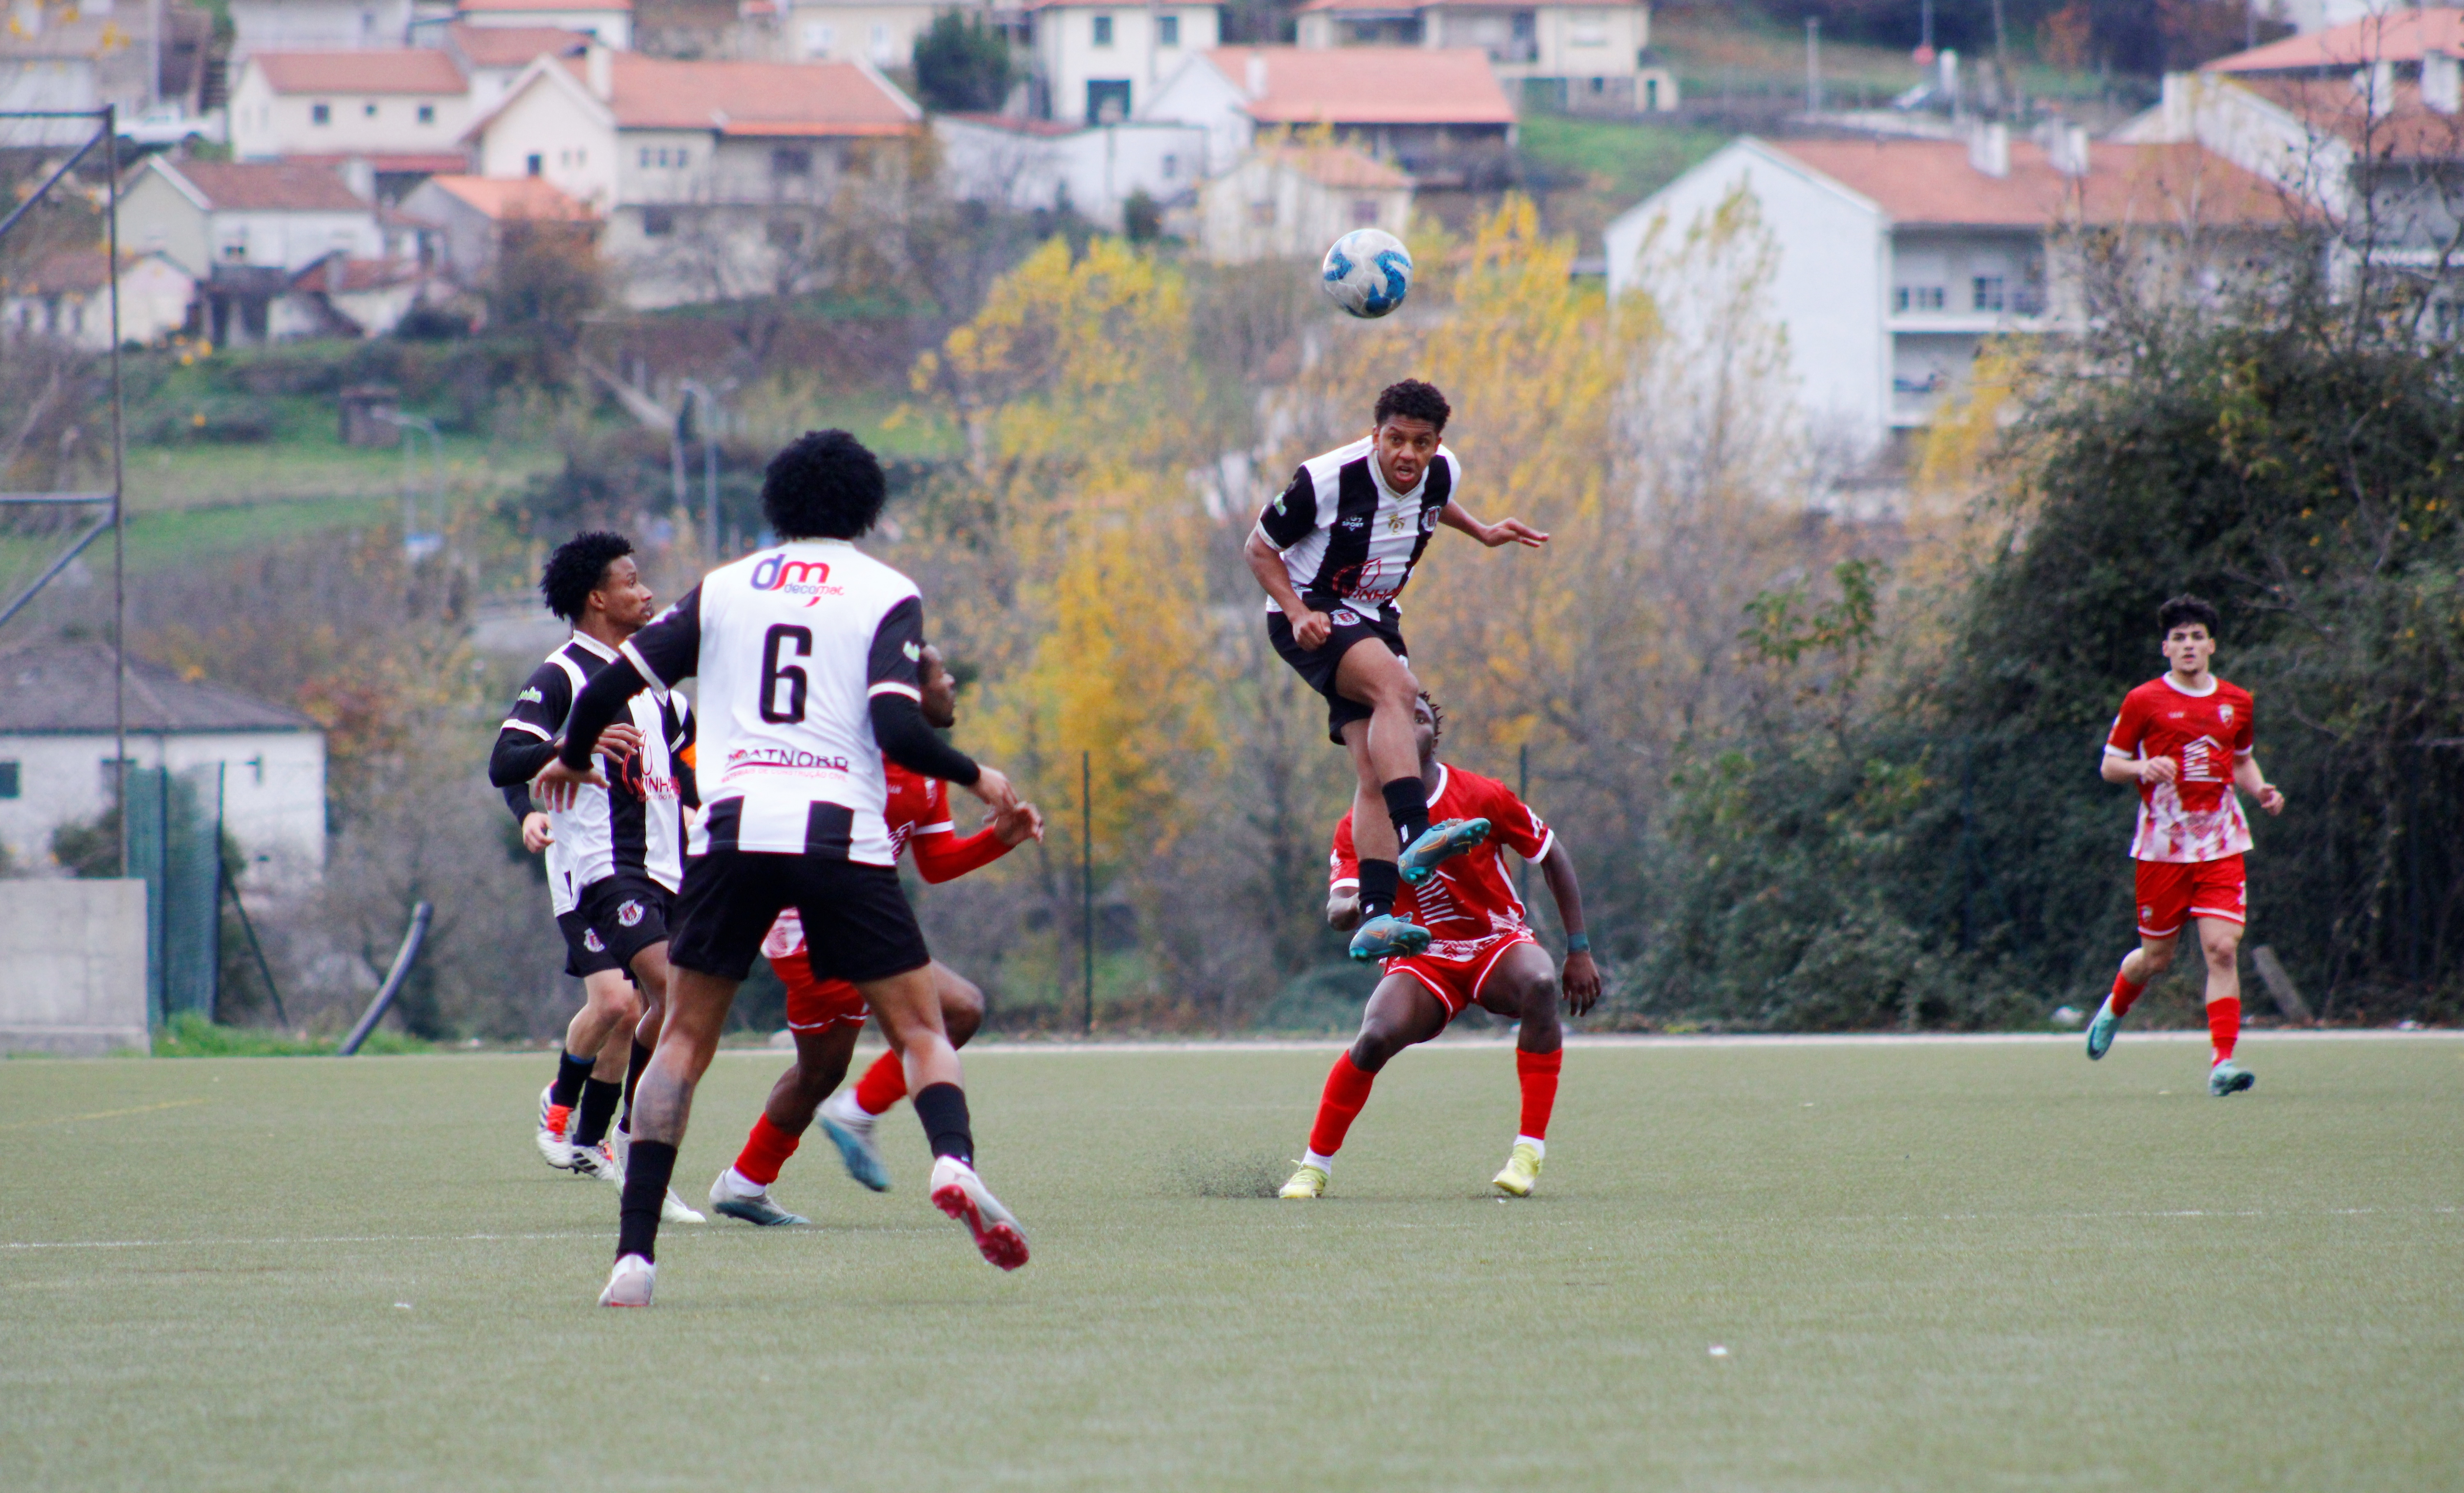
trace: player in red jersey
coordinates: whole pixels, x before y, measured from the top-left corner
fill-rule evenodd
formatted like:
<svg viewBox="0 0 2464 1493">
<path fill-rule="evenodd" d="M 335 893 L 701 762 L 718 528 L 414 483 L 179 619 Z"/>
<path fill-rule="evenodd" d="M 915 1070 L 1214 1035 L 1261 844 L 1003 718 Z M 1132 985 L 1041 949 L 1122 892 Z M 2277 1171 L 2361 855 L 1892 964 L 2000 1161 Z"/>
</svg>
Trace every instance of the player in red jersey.
<svg viewBox="0 0 2464 1493">
<path fill-rule="evenodd" d="M 857 1038 L 871 1013 L 861 992 L 849 981 L 814 979 L 798 911 L 790 906 L 776 920 L 760 950 L 787 988 L 786 1020 L 798 1051 L 795 1064 L 777 1081 L 737 1158 L 714 1183 L 709 1197 L 714 1211 L 759 1225 L 801 1224 L 810 1221 L 778 1207 L 767 1193 L 819 1110 L 825 1130 L 855 1179 L 876 1192 L 889 1189 L 889 1174 L 872 1143 L 872 1122 L 907 1093 L 906 1072 L 895 1047 L 876 1059 L 852 1090 L 840 1090 Z M 886 759 L 888 801 L 885 813 L 894 856 L 909 849 L 924 881 L 938 885 L 989 864 L 1029 838 L 1041 838 L 1043 821 L 1031 804 L 997 816 L 983 830 L 962 840 L 956 834 L 944 781 L 916 775 Z M 976 1030 L 985 1008 L 981 992 L 936 959 L 929 963 L 950 1044 L 961 1048 Z M 936 648 L 927 645 L 919 661 L 920 705 L 927 723 L 942 731 L 954 726 L 957 684 Z"/>
<path fill-rule="evenodd" d="M 1588 1012 L 1600 995 L 1601 979 L 1591 955 L 1576 875 L 1567 849 L 1534 813 L 1502 783 L 1439 762 L 1436 753 L 1443 717 L 1424 692 L 1415 702 L 1413 719 L 1421 776 L 1431 812 L 1438 820 L 1487 820 L 1493 833 L 1485 843 L 1440 865 L 1426 881 L 1401 889 L 1396 911 L 1432 935 L 1424 952 L 1387 959 L 1353 1046 L 1336 1061 L 1325 1086 L 1305 1155 L 1280 1197 L 1310 1199 L 1324 1195 L 1333 1158 L 1381 1067 L 1402 1048 L 1435 1038 L 1470 1004 L 1519 1021 L 1516 1063 L 1522 1101 L 1520 1125 L 1507 1165 L 1492 1181 L 1506 1195 L 1529 1197 L 1541 1169 L 1562 1057 L 1559 998 L 1575 1016 Z M 1561 976 L 1533 936 L 1500 853 L 1500 844 L 1540 867 L 1558 909 L 1570 946 Z M 1353 927 L 1362 916 L 1359 867 L 1349 813 L 1334 833 L 1328 918 L 1338 929 Z"/>
<path fill-rule="evenodd" d="M 2184 921 L 2196 919 L 2206 963 L 2206 1007 L 2211 1037 L 2211 1093 L 2219 1097 L 2250 1089 L 2255 1078 L 2232 1062 L 2241 1023 L 2237 951 L 2244 928 L 2246 893 L 2244 856 L 2253 843 L 2235 790 L 2251 794 L 2270 815 L 2281 814 L 2286 801 L 2255 762 L 2252 696 L 2211 671 L 2219 618 L 2211 604 L 2187 594 L 2165 603 L 2158 617 L 2168 672 L 2127 692 L 2102 751 L 2101 775 L 2109 782 L 2138 784 L 2141 800 L 2133 844 L 2141 946 L 2123 958 L 2110 994 L 2088 1027 L 2087 1055 L 2101 1060 L 2144 986 L 2171 964 Z"/>
</svg>

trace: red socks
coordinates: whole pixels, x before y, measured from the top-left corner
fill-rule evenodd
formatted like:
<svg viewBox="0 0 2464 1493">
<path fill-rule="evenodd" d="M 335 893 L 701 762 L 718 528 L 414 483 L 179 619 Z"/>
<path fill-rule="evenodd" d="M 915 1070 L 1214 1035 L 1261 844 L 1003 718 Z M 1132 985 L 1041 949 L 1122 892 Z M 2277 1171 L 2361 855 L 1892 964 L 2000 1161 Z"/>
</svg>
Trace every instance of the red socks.
<svg viewBox="0 0 2464 1493">
<path fill-rule="evenodd" d="M 2111 992 L 2111 1004 L 2116 1017 L 2125 1016 L 2145 989 L 2145 985 L 2131 983 L 2118 970 Z"/>
<path fill-rule="evenodd" d="M 2213 1052 L 2211 1064 L 2226 1062 L 2233 1056 L 2241 1023 L 2241 1003 L 2237 997 L 2209 1002 L 2206 1007 Z"/>
<path fill-rule="evenodd" d="M 907 1093 L 907 1082 L 900 1054 L 893 1050 L 886 1052 L 869 1066 L 859 1081 L 854 1091 L 854 1101 L 866 1113 L 876 1116 L 884 1113 Z"/>
<path fill-rule="evenodd" d="M 1557 1090 L 1562 1061 L 1562 1049 L 1543 1054 L 1517 1049 L 1516 1065 L 1521 1093 L 1521 1117 L 1518 1135 L 1544 1140 Z"/>
<path fill-rule="evenodd" d="M 1341 1148 L 1351 1124 L 1366 1102 L 1375 1075 L 1355 1065 L 1348 1051 L 1339 1056 L 1328 1077 L 1309 1143 L 1309 1152 L 1331 1157 Z"/>
<path fill-rule="evenodd" d="M 764 1113 L 757 1117 L 744 1147 L 734 1164 L 735 1171 L 746 1180 L 765 1188 L 776 1180 L 784 1163 L 800 1148 L 801 1136 L 779 1130 Z"/>
</svg>

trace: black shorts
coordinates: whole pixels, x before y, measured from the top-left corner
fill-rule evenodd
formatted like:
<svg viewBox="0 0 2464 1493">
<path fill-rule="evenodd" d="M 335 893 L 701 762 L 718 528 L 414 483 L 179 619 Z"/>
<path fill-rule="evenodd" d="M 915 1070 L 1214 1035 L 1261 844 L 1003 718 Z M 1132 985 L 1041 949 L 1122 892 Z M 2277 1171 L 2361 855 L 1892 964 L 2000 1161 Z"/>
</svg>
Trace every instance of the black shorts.
<svg viewBox="0 0 2464 1493">
<path fill-rule="evenodd" d="M 1344 745 L 1343 729 L 1349 722 L 1372 718 L 1373 707 L 1345 697 L 1337 692 L 1336 675 L 1342 656 L 1355 644 L 1373 638 L 1383 642 L 1394 655 L 1408 667 L 1408 651 L 1397 621 L 1367 615 L 1354 608 L 1337 604 L 1319 607 L 1329 615 L 1334 625 L 1327 642 L 1316 649 L 1303 649 L 1298 644 L 1288 618 L 1280 612 L 1269 612 L 1267 622 L 1270 640 L 1277 652 L 1329 703 L 1329 736 L 1336 745 Z"/>
<path fill-rule="evenodd" d="M 679 967 L 736 980 L 745 979 L 763 940 L 782 908 L 793 907 L 800 912 L 814 977 L 862 981 L 884 978 L 925 966 L 931 957 L 894 867 L 804 855 L 715 849 L 689 862 L 677 904 L 676 933 L 669 956 Z"/>
<path fill-rule="evenodd" d="M 557 915 L 556 921 L 566 941 L 569 955 L 564 972 L 571 977 L 581 979 L 602 972 L 622 971 L 622 967 L 608 949 L 605 941 L 592 930 L 584 913 L 578 908 Z"/>
<path fill-rule="evenodd" d="M 577 910 L 612 961 L 608 967 L 629 972 L 635 957 L 646 948 L 668 941 L 671 894 L 655 881 L 639 871 L 626 869 L 583 887 L 579 893 Z"/>
</svg>

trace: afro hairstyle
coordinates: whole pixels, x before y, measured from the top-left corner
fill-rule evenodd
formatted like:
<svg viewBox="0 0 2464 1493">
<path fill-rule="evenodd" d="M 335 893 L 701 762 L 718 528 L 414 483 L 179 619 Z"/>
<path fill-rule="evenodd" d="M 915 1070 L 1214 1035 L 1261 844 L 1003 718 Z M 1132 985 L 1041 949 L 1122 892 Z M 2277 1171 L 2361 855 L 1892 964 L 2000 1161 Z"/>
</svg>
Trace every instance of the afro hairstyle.
<svg viewBox="0 0 2464 1493">
<path fill-rule="evenodd" d="M 781 450 L 766 468 L 761 494 L 762 510 L 773 531 L 782 538 L 855 538 L 872 529 L 887 499 L 886 478 L 878 458 L 854 436 L 842 428 L 803 433 Z"/>
<path fill-rule="evenodd" d="M 622 535 L 606 531 L 583 531 L 556 547 L 543 566 L 539 584 L 546 608 L 559 617 L 579 624 L 585 610 L 588 596 L 602 584 L 609 564 L 634 553 L 634 545 Z"/>
</svg>

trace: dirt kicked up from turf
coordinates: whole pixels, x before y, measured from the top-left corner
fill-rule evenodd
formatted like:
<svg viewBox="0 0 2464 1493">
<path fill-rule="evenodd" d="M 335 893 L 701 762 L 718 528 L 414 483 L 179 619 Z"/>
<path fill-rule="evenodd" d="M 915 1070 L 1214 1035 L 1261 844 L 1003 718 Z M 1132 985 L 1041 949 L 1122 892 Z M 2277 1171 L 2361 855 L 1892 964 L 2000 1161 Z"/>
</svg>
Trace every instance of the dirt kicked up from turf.
<svg viewBox="0 0 2464 1493">
<path fill-rule="evenodd" d="M 2210 1100 L 2197 1045 L 2125 1037 L 2101 1065 L 2067 1043 L 1579 1047 L 1571 1052 L 1539 1194 L 1507 1204 L 1489 1191 L 1516 1115 L 1510 1053 L 1469 1043 L 1407 1053 L 1383 1075 L 1321 1202 L 1277 1202 L 1331 1050 L 1080 1052 L 989 1048 L 966 1054 L 984 1175 L 1034 1238 L 1034 1262 L 1012 1277 L 991 1269 L 925 1198 L 926 1151 L 904 1107 L 882 1127 L 897 1190 L 865 1193 L 815 1139 L 775 1190 L 815 1228 L 669 1227 L 653 1310 L 597 1311 L 616 1216 L 614 1189 L 548 1172 L 530 1146 L 542 1063 L 501 1057 L 5 1063 L 0 1079 L 0 1481 L 13 1488 L 1092 1488 L 2411 1489 L 2453 1485 L 2464 1458 L 2464 1041 L 2246 1041 L 2255 1093 Z M 734 1153 L 778 1060 L 723 1060 L 700 1093 L 676 1182 L 692 1200 Z"/>
</svg>

